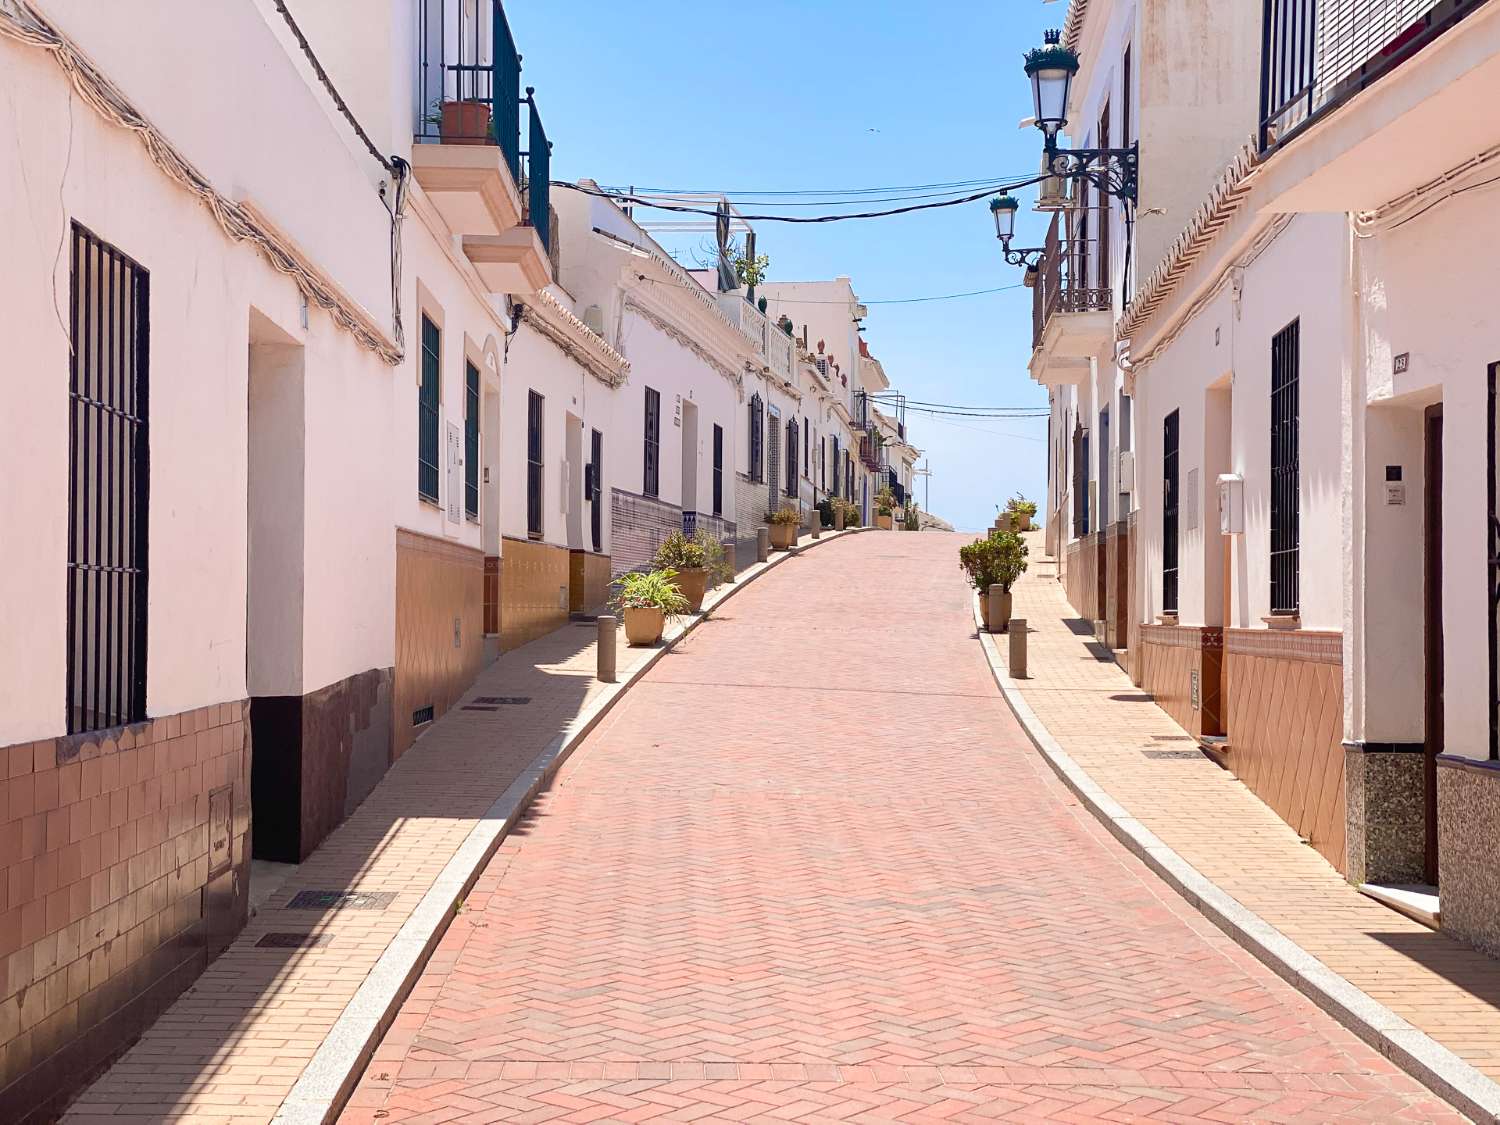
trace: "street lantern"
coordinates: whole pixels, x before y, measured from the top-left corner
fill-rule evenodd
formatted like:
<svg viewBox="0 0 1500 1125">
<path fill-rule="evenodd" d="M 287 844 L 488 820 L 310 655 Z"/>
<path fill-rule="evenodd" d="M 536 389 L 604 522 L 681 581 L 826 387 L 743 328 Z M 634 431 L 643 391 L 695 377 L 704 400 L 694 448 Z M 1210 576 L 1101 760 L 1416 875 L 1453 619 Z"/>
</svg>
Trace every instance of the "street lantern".
<svg viewBox="0 0 1500 1125">
<path fill-rule="evenodd" d="M 1049 149 L 1055 142 L 1056 136 L 1067 124 L 1067 108 L 1072 80 L 1079 68 L 1077 53 L 1061 45 L 1060 31 L 1047 31 L 1044 45 L 1027 52 L 1024 71 L 1032 81 L 1035 123 L 1043 132 Z"/>
<path fill-rule="evenodd" d="M 1007 194 L 992 198 L 989 205 L 995 224 L 998 238 L 1007 250 L 1014 235 L 1015 217 L 1020 205 L 1018 199 Z"/>
</svg>

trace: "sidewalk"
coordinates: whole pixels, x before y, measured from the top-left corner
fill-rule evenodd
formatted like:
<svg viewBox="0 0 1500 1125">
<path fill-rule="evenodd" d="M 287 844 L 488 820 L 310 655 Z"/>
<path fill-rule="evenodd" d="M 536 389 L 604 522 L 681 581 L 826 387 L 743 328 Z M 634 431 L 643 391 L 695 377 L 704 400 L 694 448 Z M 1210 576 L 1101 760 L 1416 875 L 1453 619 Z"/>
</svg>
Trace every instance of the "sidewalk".
<svg viewBox="0 0 1500 1125">
<path fill-rule="evenodd" d="M 483 671 L 469 691 L 404 754 L 355 813 L 265 901 L 236 940 L 125 1054 L 72 1104 L 64 1120 L 190 1121 L 204 1125 L 263 1125 L 272 1120 L 322 1120 L 348 1086 L 451 918 L 469 885 L 542 784 L 620 694 L 702 617 L 682 620 L 653 648 L 627 648 L 621 628 L 616 684 L 596 681 L 596 634 L 594 623 L 571 624 L 503 656 Z M 762 573 L 794 556 L 774 552 L 769 563 L 752 565 L 704 600 L 708 612 Z M 520 700 L 479 711 L 462 709 L 480 695 Z"/>
<path fill-rule="evenodd" d="M 1144 696 L 1117 664 L 1100 658 L 1067 624 L 1078 616 L 1066 601 L 1054 558 L 1044 555 L 1040 534 L 1032 536 L 1032 567 L 1014 588 L 1014 616 L 1028 621 L 1028 679 L 1008 682 L 1059 746 L 1131 819 L 1157 838 L 1206 879 L 1352 985 L 1492 1080 L 1500 1079 L 1500 963 L 1361 895 L 1232 775 L 1199 753 L 1178 725 Z M 1009 656 L 1002 637 L 983 639 L 1002 666 Z M 1376 1044 L 1389 1054 L 1402 1029 L 1392 1027 L 1389 1041 Z"/>
</svg>

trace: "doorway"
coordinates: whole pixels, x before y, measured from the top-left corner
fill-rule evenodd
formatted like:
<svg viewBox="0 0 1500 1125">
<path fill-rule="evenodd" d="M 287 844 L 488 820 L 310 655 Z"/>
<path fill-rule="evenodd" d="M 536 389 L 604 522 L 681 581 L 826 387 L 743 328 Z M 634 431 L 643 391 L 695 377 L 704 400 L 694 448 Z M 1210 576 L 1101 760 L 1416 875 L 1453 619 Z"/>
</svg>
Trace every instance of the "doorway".
<svg viewBox="0 0 1500 1125">
<path fill-rule="evenodd" d="M 1438 886 L 1437 758 L 1444 750 L 1444 659 L 1442 586 L 1443 406 L 1437 404 L 1426 408 L 1424 415 L 1424 617 L 1425 676 L 1424 727 L 1425 873 L 1427 884 Z"/>
<path fill-rule="evenodd" d="M 590 513 L 592 550 L 596 555 L 603 552 L 602 529 L 602 433 L 595 428 L 591 432 L 591 445 L 589 469 L 587 473 L 586 488 L 591 505 Z"/>
<path fill-rule="evenodd" d="M 698 447 L 698 409 L 695 403 L 683 399 L 681 406 L 681 506 L 683 513 L 694 513 L 698 510 L 697 491 Z"/>
</svg>

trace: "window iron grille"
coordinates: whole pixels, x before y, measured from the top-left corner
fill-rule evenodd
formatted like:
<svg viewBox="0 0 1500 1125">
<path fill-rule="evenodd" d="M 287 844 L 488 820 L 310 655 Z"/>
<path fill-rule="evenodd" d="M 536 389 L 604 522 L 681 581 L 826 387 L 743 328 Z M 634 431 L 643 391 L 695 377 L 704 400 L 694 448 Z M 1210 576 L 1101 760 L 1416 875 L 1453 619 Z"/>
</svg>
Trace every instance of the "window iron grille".
<svg viewBox="0 0 1500 1125">
<path fill-rule="evenodd" d="M 1272 614 L 1297 614 L 1300 602 L 1300 533 L 1299 408 L 1300 322 L 1294 321 L 1276 334 L 1272 342 L 1271 417 L 1271 524 L 1270 565 L 1271 577 L 1270 606 Z"/>
<path fill-rule="evenodd" d="M 1179 412 L 1175 410 L 1166 416 L 1163 426 L 1163 443 L 1162 596 L 1162 611 L 1174 615 L 1178 610 L 1179 558 L 1179 468 L 1178 464 L 1179 428 Z"/>
<path fill-rule="evenodd" d="M 540 537 L 543 532 L 544 449 L 543 440 L 544 412 L 544 397 L 534 391 L 528 391 L 527 469 L 527 524 L 529 536 Z"/>
<path fill-rule="evenodd" d="M 441 334 L 434 322 L 424 315 L 421 324 L 421 380 L 419 394 L 418 475 L 418 496 L 436 503 L 439 497 L 440 361 Z"/>
<path fill-rule="evenodd" d="M 713 424 L 713 451 L 712 508 L 714 516 L 719 517 L 723 515 L 723 479 L 724 431 L 720 425 Z"/>
<path fill-rule="evenodd" d="M 67 615 L 68 634 L 66 704 L 68 733 L 106 729 L 146 718 L 147 607 L 149 500 L 149 274 L 138 264 L 75 222 L 71 232 L 71 336 L 69 441 L 70 467 Z"/>
<path fill-rule="evenodd" d="M 465 371 L 464 477 L 465 481 L 465 513 L 471 519 L 478 519 L 480 498 L 479 487 L 480 388 L 479 369 L 471 362 L 466 362 Z"/>
<path fill-rule="evenodd" d="M 656 390 L 647 386 L 645 393 L 644 455 L 643 478 L 643 494 L 650 496 L 659 496 L 660 438 L 660 393 Z"/>
<path fill-rule="evenodd" d="M 756 394 L 751 397 L 748 409 L 749 415 L 749 473 L 751 481 L 759 483 L 764 480 L 763 446 L 764 408 L 760 396 Z"/>
</svg>

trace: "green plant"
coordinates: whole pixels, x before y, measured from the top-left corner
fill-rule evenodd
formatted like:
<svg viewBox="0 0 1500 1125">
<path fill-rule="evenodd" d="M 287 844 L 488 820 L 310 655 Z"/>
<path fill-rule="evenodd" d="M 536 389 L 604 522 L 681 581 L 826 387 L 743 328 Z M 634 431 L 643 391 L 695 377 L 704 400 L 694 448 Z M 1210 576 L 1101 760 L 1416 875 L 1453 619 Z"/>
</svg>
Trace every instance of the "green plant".
<svg viewBox="0 0 1500 1125">
<path fill-rule="evenodd" d="M 613 583 L 618 589 L 611 603 L 617 611 L 633 608 L 660 609 L 669 620 L 688 612 L 688 602 L 675 583 L 677 572 L 669 567 L 651 571 L 626 573 Z"/>
<path fill-rule="evenodd" d="M 706 568 L 706 554 L 704 545 L 698 535 L 691 538 L 679 531 L 675 531 L 662 541 L 655 554 L 653 564 L 656 568 L 680 570 L 702 569 Z"/>
<path fill-rule="evenodd" d="M 753 289 L 765 280 L 769 266 L 769 257 L 764 254 L 751 258 L 743 254 L 736 254 L 732 262 L 737 280 L 743 286 Z"/>
<path fill-rule="evenodd" d="M 840 498 L 834 501 L 836 509 L 843 511 L 845 528 L 861 527 L 861 511 L 857 505 L 847 500 Z"/>
<path fill-rule="evenodd" d="M 794 327 L 793 323 L 789 317 L 783 314 L 778 321 L 778 327 L 789 337 L 794 337 Z"/>
<path fill-rule="evenodd" d="M 695 532 L 694 541 L 702 548 L 704 555 L 703 565 L 708 572 L 710 582 L 716 585 L 733 579 L 734 569 L 728 558 L 724 543 L 705 528 L 700 528 Z"/>
<path fill-rule="evenodd" d="M 1037 512 L 1037 506 L 1036 502 L 1029 500 L 1022 494 L 1018 492 L 1007 504 L 1006 510 L 1016 515 L 1023 515 L 1029 517 L 1035 517 Z"/>
<path fill-rule="evenodd" d="M 768 299 L 764 296 L 758 297 L 757 306 L 758 310 L 763 314 L 766 312 L 768 305 Z"/>
<path fill-rule="evenodd" d="M 885 516 L 893 515 L 895 503 L 894 494 L 891 488 L 887 486 L 881 488 L 876 495 L 876 509 L 878 514 Z"/>
<path fill-rule="evenodd" d="M 1065 69 L 1076 75 L 1079 68 L 1079 55 L 1070 48 L 1057 44 L 1048 44 L 1026 51 L 1024 58 L 1024 69 L 1029 77 L 1037 71 L 1044 69 Z"/>
<path fill-rule="evenodd" d="M 798 510 L 790 505 L 785 505 L 777 510 L 768 514 L 766 518 L 768 523 L 776 525 L 797 525 L 801 523 L 801 516 Z"/>
<path fill-rule="evenodd" d="M 906 505 L 903 522 L 904 531 L 920 531 L 920 514 L 915 500 L 909 499 Z"/>
<path fill-rule="evenodd" d="M 988 537 L 977 540 L 960 548 L 959 555 L 960 565 L 976 590 L 984 592 L 992 585 L 1000 585 L 1005 592 L 1009 592 L 1014 583 L 1027 568 L 1028 547 L 1018 533 L 1007 531 L 992 531 Z"/>
<path fill-rule="evenodd" d="M 832 498 L 826 498 L 816 504 L 816 508 L 820 515 L 823 527 L 833 527 L 835 522 L 834 509 L 834 503 Z"/>
</svg>

